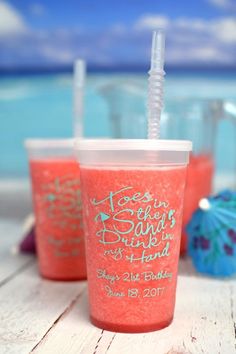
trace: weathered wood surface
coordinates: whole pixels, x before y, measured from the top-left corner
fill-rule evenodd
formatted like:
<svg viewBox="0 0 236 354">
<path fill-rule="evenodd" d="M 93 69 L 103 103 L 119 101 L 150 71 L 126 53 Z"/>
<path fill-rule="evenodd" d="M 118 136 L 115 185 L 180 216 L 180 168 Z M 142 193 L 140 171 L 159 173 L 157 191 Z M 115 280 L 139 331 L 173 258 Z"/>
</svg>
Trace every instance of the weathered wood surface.
<svg viewBox="0 0 236 354">
<path fill-rule="evenodd" d="M 35 257 L 30 256 L 22 256 L 16 255 L 16 251 L 17 245 L 22 236 L 21 223 L 18 221 L 5 221 L 1 220 L 0 223 L 0 286 L 5 283 L 17 274 L 28 267 L 35 261 Z"/>
<path fill-rule="evenodd" d="M 182 260 L 180 264 L 180 272 L 178 284 L 175 318 L 171 326 L 161 331 L 142 334 L 119 334 L 101 330 L 90 324 L 88 317 L 87 292 L 85 282 L 73 282 L 67 283 L 42 280 L 38 275 L 36 263 L 34 258 L 14 254 L 10 251 L 18 238 L 17 225 L 11 226 L 11 230 L 5 230 L 8 236 L 4 242 L 1 234 L 0 247 L 0 354 L 48 354 L 152 354 L 175 354 L 173 353 L 192 354 L 232 354 L 236 353 L 236 280 L 217 280 L 199 276 L 194 271 L 189 260 Z M 14 238 L 10 239 L 10 233 L 15 234 Z"/>
<path fill-rule="evenodd" d="M 236 352 L 235 325 L 236 316 L 234 300 L 236 300 L 236 288 L 234 282 L 225 282 L 206 279 L 196 278 L 185 276 L 180 276 L 178 285 L 177 300 L 175 318 L 171 326 L 161 331 L 143 334 L 117 334 L 97 329 L 88 322 L 86 292 L 77 300 L 73 307 L 42 341 L 34 353 L 49 353 L 55 351 L 55 353 L 86 354 L 92 353 L 101 354 L 107 353 L 112 354 L 130 354 L 156 353 L 160 354 L 175 353 L 183 353 L 232 354 Z M 64 341 L 60 340 L 64 335 Z"/>
<path fill-rule="evenodd" d="M 48 281 L 40 279 L 37 272 L 36 266 L 32 265 L 4 285 L 0 289 L 0 354 L 19 353 L 29 353 L 40 341 L 70 307 L 83 290 L 85 286 L 85 282 L 80 283 L 76 282 L 65 283 Z M 61 338 L 64 340 L 65 336 Z"/>
</svg>

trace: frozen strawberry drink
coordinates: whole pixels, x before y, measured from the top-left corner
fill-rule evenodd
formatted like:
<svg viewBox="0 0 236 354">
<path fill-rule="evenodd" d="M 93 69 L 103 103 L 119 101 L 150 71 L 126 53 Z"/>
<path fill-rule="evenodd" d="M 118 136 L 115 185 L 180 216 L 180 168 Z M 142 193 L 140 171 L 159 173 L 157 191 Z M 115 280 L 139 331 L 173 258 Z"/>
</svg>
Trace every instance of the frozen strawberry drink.
<svg viewBox="0 0 236 354">
<path fill-rule="evenodd" d="M 124 332 L 141 332 L 157 330 L 167 326 L 171 323 L 174 310 L 177 273 L 180 246 L 182 219 L 183 202 L 186 174 L 186 170 L 191 143 L 186 141 L 136 140 L 78 140 L 76 149 L 80 163 L 81 175 L 83 213 L 85 233 L 89 291 L 90 314 L 92 323 L 101 328 L 108 330 Z"/>
<path fill-rule="evenodd" d="M 86 270 L 84 244 L 80 189 L 79 166 L 73 156 L 73 142 L 66 140 L 52 140 L 48 141 L 28 140 L 26 143 L 29 153 L 29 158 L 32 186 L 33 201 L 36 220 L 36 238 L 37 250 L 39 261 L 39 267 L 41 275 L 47 278 L 57 280 L 77 280 L 86 278 Z"/>
</svg>

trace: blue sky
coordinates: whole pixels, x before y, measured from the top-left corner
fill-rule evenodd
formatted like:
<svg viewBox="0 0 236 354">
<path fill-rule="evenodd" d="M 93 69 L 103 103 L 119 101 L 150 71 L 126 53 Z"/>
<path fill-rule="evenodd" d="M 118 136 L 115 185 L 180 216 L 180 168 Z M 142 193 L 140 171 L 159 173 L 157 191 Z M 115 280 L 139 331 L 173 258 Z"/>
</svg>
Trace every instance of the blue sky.
<svg viewBox="0 0 236 354">
<path fill-rule="evenodd" d="M 35 2 L 31 0 L 25 1 L 14 0 L 8 3 L 11 4 L 23 14 L 29 24 L 34 28 L 56 28 L 62 26 L 69 28 L 73 28 L 77 26 L 83 26 L 91 28 L 98 28 L 110 26 L 117 22 L 122 22 L 123 24 L 130 25 L 138 18 L 144 14 L 168 14 L 170 18 L 185 17 L 201 17 L 207 19 L 213 18 L 222 14 L 222 10 L 228 10 L 221 6 L 215 6 L 214 1 L 200 0 L 195 1 L 183 0 L 173 1 L 175 0 L 123 0 L 118 1 L 106 0 L 72 0 L 66 1 L 46 0 L 39 2 Z"/>
<path fill-rule="evenodd" d="M 83 57 L 91 64 L 103 66 L 126 65 L 142 65 L 148 62 L 149 58 L 151 38 L 151 33 L 154 28 L 163 27 L 166 31 L 167 37 L 166 60 L 169 65 L 199 65 L 203 66 L 216 65 L 236 66 L 236 0 L 118 0 L 43 0 L 18 0 L 4 1 L 0 0 L 0 67 L 70 65 L 76 57 Z"/>
</svg>

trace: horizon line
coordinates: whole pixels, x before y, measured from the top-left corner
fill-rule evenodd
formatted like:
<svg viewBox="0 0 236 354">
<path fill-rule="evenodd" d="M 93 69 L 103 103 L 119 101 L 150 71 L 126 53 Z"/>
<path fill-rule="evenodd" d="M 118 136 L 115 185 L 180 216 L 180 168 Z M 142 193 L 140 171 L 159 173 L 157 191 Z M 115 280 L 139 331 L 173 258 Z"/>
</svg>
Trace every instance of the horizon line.
<svg viewBox="0 0 236 354">
<path fill-rule="evenodd" d="M 7 66 L 0 66 L 0 74 L 1 76 L 13 74 L 33 74 L 68 73 L 73 73 L 73 67 L 72 63 L 67 65 L 62 65 L 24 66 L 17 67 Z M 130 64 L 106 66 L 93 64 L 87 66 L 88 73 L 115 73 L 124 72 L 137 73 L 148 72 L 149 68 L 148 66 L 144 64 L 136 65 Z M 236 72 L 236 65 L 213 65 L 209 64 L 205 65 L 190 64 L 186 65 L 181 64 L 177 65 L 170 65 L 166 64 L 165 67 L 165 71 L 192 71 L 205 72 L 203 71 L 213 72 L 223 70 L 224 72 L 229 71 L 231 72 L 234 71 Z"/>
</svg>

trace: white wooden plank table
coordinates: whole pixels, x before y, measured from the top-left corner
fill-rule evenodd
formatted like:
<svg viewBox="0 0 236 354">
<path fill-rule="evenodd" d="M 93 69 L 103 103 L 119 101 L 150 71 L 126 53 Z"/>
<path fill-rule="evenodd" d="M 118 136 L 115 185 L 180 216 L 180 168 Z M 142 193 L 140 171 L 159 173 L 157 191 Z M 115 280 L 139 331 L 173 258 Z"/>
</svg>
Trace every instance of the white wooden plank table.
<svg viewBox="0 0 236 354">
<path fill-rule="evenodd" d="M 169 327 L 163 330 L 150 333 L 138 334 L 119 334 L 101 330 L 90 324 L 88 317 L 87 292 L 86 282 L 72 282 L 66 283 L 43 280 L 38 275 L 35 257 L 29 256 L 24 256 L 10 252 L 19 235 L 19 223 L 11 223 L 6 224 L 0 224 L 0 349 L 0 354 L 24 354 L 28 353 L 39 354 L 139 354 L 196 354 L 200 353 L 215 354 L 231 354 L 236 353 L 236 280 L 217 280 L 200 276 L 195 273 L 189 260 L 181 260 L 178 283 L 176 308 L 174 321 Z"/>
</svg>

